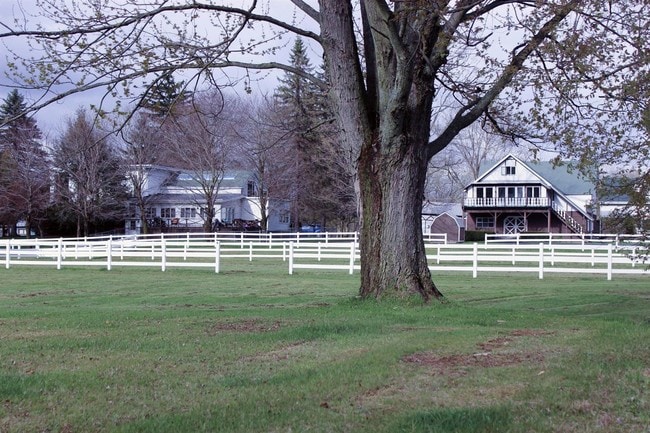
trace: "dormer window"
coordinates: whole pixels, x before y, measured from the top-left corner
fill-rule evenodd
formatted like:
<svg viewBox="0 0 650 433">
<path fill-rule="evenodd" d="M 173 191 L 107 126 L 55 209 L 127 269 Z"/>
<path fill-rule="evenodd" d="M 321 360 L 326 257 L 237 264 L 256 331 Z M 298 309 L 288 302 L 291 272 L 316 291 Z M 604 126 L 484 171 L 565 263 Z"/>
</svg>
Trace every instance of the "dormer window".
<svg viewBox="0 0 650 433">
<path fill-rule="evenodd" d="M 516 173 L 515 160 L 511 159 L 509 159 L 505 161 L 504 166 L 502 166 L 502 175 L 515 175 Z"/>
</svg>

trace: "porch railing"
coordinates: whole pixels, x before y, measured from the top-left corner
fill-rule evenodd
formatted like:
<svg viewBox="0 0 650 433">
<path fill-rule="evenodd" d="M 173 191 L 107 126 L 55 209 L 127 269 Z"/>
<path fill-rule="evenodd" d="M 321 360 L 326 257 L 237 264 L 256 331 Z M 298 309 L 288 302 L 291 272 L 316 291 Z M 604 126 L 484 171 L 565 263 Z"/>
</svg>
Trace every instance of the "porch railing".
<svg viewBox="0 0 650 433">
<path fill-rule="evenodd" d="M 550 198 L 534 197 L 500 197 L 498 198 L 465 198 L 464 203 L 465 207 L 489 207 L 493 208 L 500 207 L 526 207 L 547 208 L 551 206 L 551 202 Z"/>
</svg>

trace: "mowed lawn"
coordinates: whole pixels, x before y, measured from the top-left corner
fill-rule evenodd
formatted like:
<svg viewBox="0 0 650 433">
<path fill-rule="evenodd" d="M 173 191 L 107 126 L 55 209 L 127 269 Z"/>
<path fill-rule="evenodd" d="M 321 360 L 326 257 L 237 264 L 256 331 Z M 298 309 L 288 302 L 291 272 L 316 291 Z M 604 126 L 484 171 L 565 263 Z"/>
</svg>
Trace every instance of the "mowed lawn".
<svg viewBox="0 0 650 433">
<path fill-rule="evenodd" d="M 435 279 L 448 301 L 422 306 L 418 300 L 362 301 L 356 298 L 360 278 L 343 272 L 298 271 L 289 277 L 286 266 L 275 261 L 226 262 L 218 275 L 208 270 L 171 269 L 165 272 L 150 269 L 24 268 L 0 269 L 0 432 L 569 432 L 650 432 L 650 279 L 617 277 L 610 283 L 603 277 L 549 275 L 541 282 L 535 274 L 495 274 L 473 279 L 466 273 L 437 275 Z"/>
</svg>

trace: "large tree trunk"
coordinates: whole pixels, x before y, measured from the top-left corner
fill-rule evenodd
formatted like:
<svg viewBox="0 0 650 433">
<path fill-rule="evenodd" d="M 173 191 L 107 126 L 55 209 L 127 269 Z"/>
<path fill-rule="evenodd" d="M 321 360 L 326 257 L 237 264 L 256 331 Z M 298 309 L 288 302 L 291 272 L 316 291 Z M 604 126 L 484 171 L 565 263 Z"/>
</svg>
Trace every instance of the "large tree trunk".
<svg viewBox="0 0 650 433">
<path fill-rule="evenodd" d="M 415 55 L 398 62 L 392 57 L 395 53 L 386 42 L 388 31 L 380 32 L 386 24 L 385 12 L 377 3 L 361 2 L 365 30 L 370 34 L 371 21 L 377 25 L 377 39 L 365 38 L 366 83 L 357 52 L 350 2 L 343 0 L 321 0 L 321 34 L 329 80 L 333 84 L 329 92 L 334 106 L 338 108 L 337 118 L 343 139 L 351 146 L 362 144 L 358 166 L 361 209 L 361 297 L 378 297 L 413 293 L 420 294 L 425 301 L 442 296 L 433 283 L 427 263 L 421 229 L 421 213 L 428 160 L 429 125 L 433 93 L 432 78 L 428 72 L 428 63 L 421 58 L 418 49 L 414 49 Z M 413 44 L 418 45 L 418 39 L 414 38 Z"/>
<path fill-rule="evenodd" d="M 363 211 L 360 244 L 361 252 L 361 296 L 378 298 L 389 295 L 420 294 L 426 302 L 433 297 L 438 298 L 442 297 L 432 280 L 425 253 L 421 224 L 421 214 L 428 159 L 424 153 L 424 147 L 405 143 L 390 154 L 372 151 L 380 146 L 365 146 L 359 161 L 359 175 L 361 186 L 361 197 Z"/>
</svg>

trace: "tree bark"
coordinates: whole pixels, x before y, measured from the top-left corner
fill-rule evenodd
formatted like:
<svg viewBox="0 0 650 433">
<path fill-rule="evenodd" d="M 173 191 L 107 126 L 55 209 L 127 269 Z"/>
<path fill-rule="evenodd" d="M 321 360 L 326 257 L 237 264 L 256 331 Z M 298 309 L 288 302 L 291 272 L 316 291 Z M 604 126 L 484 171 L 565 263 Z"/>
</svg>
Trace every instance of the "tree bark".
<svg viewBox="0 0 650 433">
<path fill-rule="evenodd" d="M 325 54 L 328 76 L 332 84 L 331 95 L 338 112 L 339 127 L 349 144 L 360 143 L 361 149 L 357 167 L 361 201 L 361 279 L 360 296 L 366 298 L 419 293 L 425 301 L 443 297 L 432 281 L 425 253 L 421 225 L 421 214 L 428 161 L 431 157 L 429 149 L 430 115 L 434 91 L 429 69 L 420 52 L 414 48 L 412 57 L 401 54 L 400 60 L 390 61 L 395 53 L 383 38 L 390 31 L 378 32 L 375 39 L 366 39 L 366 50 L 380 50 L 382 55 L 375 58 L 366 54 L 367 72 L 365 85 L 358 57 L 349 2 L 344 0 L 321 0 L 322 42 Z M 388 25 L 378 5 L 362 2 L 363 15 L 379 27 Z"/>
<path fill-rule="evenodd" d="M 361 281 L 360 296 L 365 297 L 401 296 L 405 294 L 420 294 L 426 303 L 433 298 L 441 298 L 442 294 L 433 283 L 427 261 L 422 234 L 421 221 L 422 200 L 426 176 L 427 160 L 417 146 L 408 146 L 408 150 L 400 160 L 387 156 L 365 152 L 361 156 L 359 168 L 363 213 L 360 247 L 363 252 L 361 260 Z"/>
</svg>

